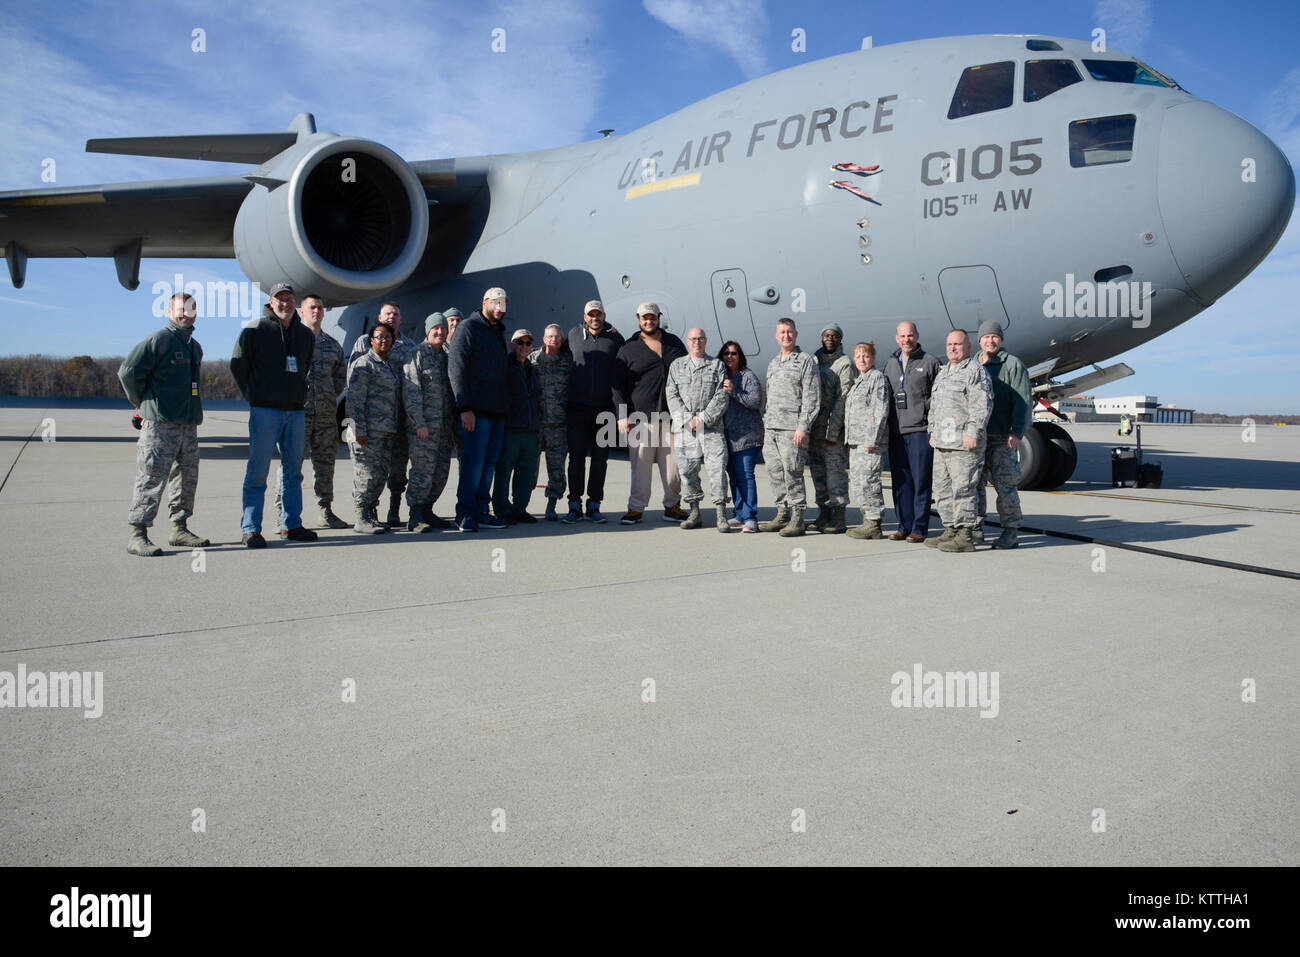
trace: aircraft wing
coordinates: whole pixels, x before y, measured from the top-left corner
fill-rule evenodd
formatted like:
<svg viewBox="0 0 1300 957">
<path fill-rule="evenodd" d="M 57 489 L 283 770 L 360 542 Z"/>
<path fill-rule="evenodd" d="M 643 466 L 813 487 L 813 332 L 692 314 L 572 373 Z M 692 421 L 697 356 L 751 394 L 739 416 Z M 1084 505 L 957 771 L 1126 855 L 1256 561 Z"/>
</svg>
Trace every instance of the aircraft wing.
<svg viewBox="0 0 1300 957">
<path fill-rule="evenodd" d="M 137 289 L 141 257 L 237 258 L 245 275 L 266 285 L 284 279 L 319 292 L 335 304 L 360 301 L 396 287 L 413 273 L 425 251 L 431 202 L 463 203 L 481 189 L 484 173 L 476 169 L 458 173 L 452 160 L 422 163 L 418 172 L 392 151 L 372 141 L 317 132 L 313 116 L 298 114 L 285 132 L 140 137 L 90 140 L 87 151 L 253 164 L 257 167 L 243 175 L 0 192 L 0 237 L 13 286 L 22 287 L 30 257 L 112 257 L 122 286 Z"/>
</svg>

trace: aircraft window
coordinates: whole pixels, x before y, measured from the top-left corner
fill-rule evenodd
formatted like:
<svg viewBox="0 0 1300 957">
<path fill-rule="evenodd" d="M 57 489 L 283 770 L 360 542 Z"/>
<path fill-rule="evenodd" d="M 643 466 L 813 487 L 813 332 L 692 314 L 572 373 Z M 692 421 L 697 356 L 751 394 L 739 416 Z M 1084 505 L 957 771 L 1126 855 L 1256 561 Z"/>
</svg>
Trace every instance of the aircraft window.
<svg viewBox="0 0 1300 957">
<path fill-rule="evenodd" d="M 1070 165 L 1077 168 L 1125 162 L 1130 161 L 1132 154 L 1136 116 L 1131 114 L 1072 121 L 1069 127 Z"/>
<path fill-rule="evenodd" d="M 1037 101 L 1065 87 L 1083 81 L 1073 61 L 1066 59 L 1051 59 L 1049 60 L 1031 60 L 1026 62 L 1024 80 L 1024 102 Z"/>
<path fill-rule="evenodd" d="M 1160 86 L 1179 88 L 1176 83 L 1153 69 L 1133 60 L 1095 60 L 1085 59 L 1083 63 L 1093 78 L 1101 81 Z"/>
<path fill-rule="evenodd" d="M 1062 51 L 1060 44 L 1052 40 L 1036 39 L 1029 39 L 1026 43 L 1026 48 L 1031 51 L 1039 52 L 1048 51 Z"/>
<path fill-rule="evenodd" d="M 952 100 L 948 114 L 949 119 L 1010 107 L 1014 97 L 1014 78 L 1015 64 L 1011 61 L 968 67 L 963 71 Z"/>
</svg>

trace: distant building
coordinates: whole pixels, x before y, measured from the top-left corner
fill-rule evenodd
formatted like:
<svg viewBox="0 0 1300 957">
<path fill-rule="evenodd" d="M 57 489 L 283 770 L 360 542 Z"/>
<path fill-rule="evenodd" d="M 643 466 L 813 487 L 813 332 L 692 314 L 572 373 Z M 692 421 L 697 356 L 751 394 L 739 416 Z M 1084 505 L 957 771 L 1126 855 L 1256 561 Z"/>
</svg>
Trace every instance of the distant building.
<svg viewBox="0 0 1300 957">
<path fill-rule="evenodd" d="M 1123 415 L 1136 422 L 1173 424 L 1192 424 L 1195 410 L 1176 407 L 1172 405 L 1161 406 L 1156 396 L 1146 395 L 1100 398 L 1084 395 L 1077 395 L 1061 399 L 1055 407 L 1072 422 L 1118 422 Z M 1034 419 L 1040 421 L 1051 421 L 1056 417 L 1040 406 L 1035 409 Z"/>
</svg>

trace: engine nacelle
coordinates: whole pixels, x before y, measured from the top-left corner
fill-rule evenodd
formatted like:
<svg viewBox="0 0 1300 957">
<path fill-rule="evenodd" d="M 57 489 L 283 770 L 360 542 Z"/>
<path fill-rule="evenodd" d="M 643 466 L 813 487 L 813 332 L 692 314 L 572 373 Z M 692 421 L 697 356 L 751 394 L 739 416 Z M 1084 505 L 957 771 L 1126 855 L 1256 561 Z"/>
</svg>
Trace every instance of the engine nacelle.
<svg viewBox="0 0 1300 957">
<path fill-rule="evenodd" d="M 424 253 L 429 223 L 427 199 L 418 177 L 398 155 L 374 141 L 313 133 L 269 162 L 250 177 L 256 183 L 240 207 L 234 226 L 234 253 L 244 274 L 267 289 L 280 280 L 292 283 L 299 296 L 311 291 L 323 296 L 328 306 L 358 302 L 384 293 L 408 279 Z"/>
</svg>

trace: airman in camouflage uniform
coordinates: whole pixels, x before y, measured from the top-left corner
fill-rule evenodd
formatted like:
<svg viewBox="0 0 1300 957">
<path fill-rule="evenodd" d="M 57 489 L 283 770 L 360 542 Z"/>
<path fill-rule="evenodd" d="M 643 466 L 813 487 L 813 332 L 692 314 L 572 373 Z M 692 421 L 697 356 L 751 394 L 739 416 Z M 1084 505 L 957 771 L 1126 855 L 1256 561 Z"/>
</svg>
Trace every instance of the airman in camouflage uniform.
<svg viewBox="0 0 1300 957">
<path fill-rule="evenodd" d="M 332 512 L 334 470 L 338 451 L 337 398 L 345 390 L 347 369 L 342 345 L 321 328 L 324 315 L 323 302 L 319 296 L 308 294 L 302 298 L 299 311 L 302 322 L 315 335 L 315 347 L 306 382 L 308 394 L 305 409 L 304 459 L 311 458 L 314 475 L 314 488 L 320 513 L 319 524 L 324 527 L 338 529 L 351 527 Z M 276 483 L 275 512 L 281 511 L 280 489 Z"/>
<path fill-rule="evenodd" d="M 857 376 L 846 399 L 845 422 L 845 439 L 850 451 L 849 483 L 852 497 L 862 506 L 863 525 L 848 530 L 848 536 L 857 539 L 883 539 L 881 526 L 884 504 L 881 478 L 883 458 L 888 447 L 890 388 L 882 372 L 874 367 L 876 352 L 874 343 L 856 343 L 853 357 Z"/>
<path fill-rule="evenodd" d="M 848 504 L 848 482 L 849 454 L 843 438 L 843 404 L 857 375 L 854 363 L 841 351 L 842 331 L 838 324 L 830 323 L 823 328 L 821 336 L 823 345 L 814 354 L 823 378 L 820 419 L 815 423 L 809 450 L 809 465 L 819 510 L 818 519 L 807 524 L 810 530 L 835 534 L 845 532 L 845 509 Z"/>
<path fill-rule="evenodd" d="M 531 353 L 528 358 L 533 365 L 539 381 L 541 390 L 540 445 L 546 459 L 548 481 L 545 492 L 547 503 L 545 517 L 547 521 L 558 521 L 556 506 L 565 489 L 565 459 L 567 452 L 567 417 L 566 412 L 572 368 L 572 358 L 563 352 L 563 333 L 559 324 L 550 324 L 544 330 L 543 347 Z"/>
<path fill-rule="evenodd" d="M 392 441 L 392 458 L 387 483 L 390 493 L 389 508 L 385 524 L 395 528 L 400 525 L 400 501 L 408 483 L 407 474 L 407 464 L 410 452 L 405 417 L 401 407 L 402 396 L 399 388 L 397 416 L 398 426 Z M 399 382 L 403 378 L 405 365 L 414 355 L 419 344 L 401 333 L 402 316 L 398 304 L 390 301 L 383 304 L 377 319 L 377 324 L 389 326 L 396 338 L 387 359 Z M 369 350 L 367 340 L 359 338 L 354 345 L 349 364 L 354 363 Z"/>
<path fill-rule="evenodd" d="M 452 409 L 445 343 L 449 326 L 442 313 L 433 313 L 425 320 L 426 338 L 405 366 L 402 383 L 404 411 L 410 450 L 411 466 L 407 496 L 409 510 L 408 529 L 424 533 L 451 526 L 449 522 L 432 515 L 432 505 L 445 486 L 448 475 L 451 449 Z"/>
<path fill-rule="evenodd" d="M 935 504 L 945 528 L 943 535 L 935 541 L 935 546 L 944 552 L 968 552 L 974 550 L 971 533 L 976 521 L 976 492 L 983 468 L 986 440 L 986 429 L 993 399 L 991 382 L 982 364 L 971 355 L 971 343 L 965 331 L 955 330 L 946 338 L 948 363 L 941 368 L 932 387 L 928 425 L 931 446 L 935 449 L 933 480 Z"/>
<path fill-rule="evenodd" d="M 983 522 L 987 508 L 987 484 L 991 482 L 996 490 L 996 506 L 1003 532 L 991 546 L 1002 550 L 1018 547 L 1018 531 L 1023 521 L 1018 490 L 1021 475 L 1017 450 L 1025 431 L 1029 428 L 1032 404 L 1032 383 L 1022 361 L 1002 349 L 1003 333 L 1000 323 L 990 320 L 980 326 L 981 360 L 993 386 L 994 401 L 988 427 L 987 449 L 978 496 L 979 521 L 973 541 L 983 542 Z"/>
<path fill-rule="evenodd" d="M 371 348 L 352 363 L 348 375 L 348 414 L 352 421 L 354 440 L 351 448 L 354 461 L 354 500 L 359 516 L 354 528 L 360 534 L 379 534 L 388 530 L 378 520 L 377 510 L 380 494 L 391 469 L 393 441 L 399 425 L 399 408 L 402 378 L 395 373 L 389 361 L 392 347 L 392 329 L 385 325 L 377 325 L 370 333 Z"/>
<path fill-rule="evenodd" d="M 730 398 L 723 384 L 727 379 L 726 368 L 720 360 L 706 354 L 707 336 L 698 326 L 687 331 L 688 355 L 674 360 L 669 367 L 665 389 L 666 402 L 672 418 L 675 452 L 683 485 L 683 500 L 689 507 L 688 517 L 680 523 L 682 528 L 692 529 L 701 527 L 700 502 L 704 496 L 700 473 L 707 463 L 711 499 L 716 507 L 716 528 L 725 534 L 730 531 L 726 516 L 727 488 L 727 448 L 724 416 Z"/>
<path fill-rule="evenodd" d="M 193 513 L 199 466 L 197 428 L 204 418 L 199 390 L 202 348 L 192 335 L 196 309 L 194 297 L 178 292 L 168 301 L 169 324 L 137 344 L 123 362 L 117 374 L 129 401 L 139 409 L 142 421 L 137 447 L 137 476 L 128 517 L 132 529 L 126 550 L 131 554 L 153 558 L 164 553 L 146 537 L 157 513 L 164 489 L 170 487 L 170 514 L 172 525 L 169 545 L 190 548 L 208 547 L 209 541 L 190 532 L 186 522 Z"/>
<path fill-rule="evenodd" d="M 759 525 L 762 531 L 778 531 L 785 537 L 804 535 L 803 515 L 806 502 L 806 487 L 802 470 L 807 464 L 810 435 L 820 410 L 821 384 L 816 359 L 797 348 L 797 330 L 792 319 L 782 318 L 777 322 L 776 337 L 781 351 L 770 362 L 767 370 L 763 398 L 763 422 L 765 431 L 763 453 L 778 510 L 773 520 Z"/>
</svg>

